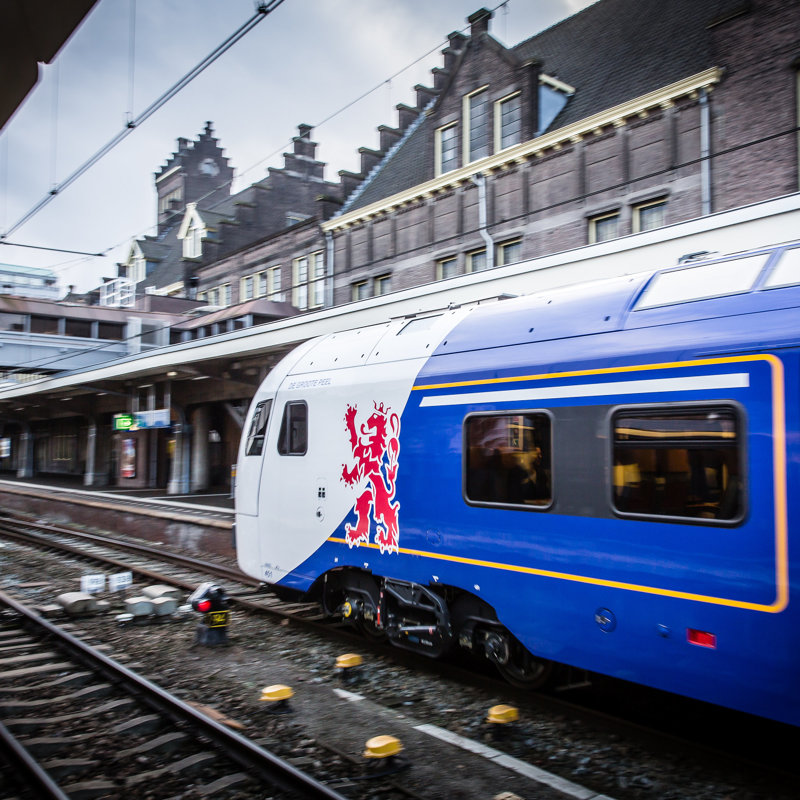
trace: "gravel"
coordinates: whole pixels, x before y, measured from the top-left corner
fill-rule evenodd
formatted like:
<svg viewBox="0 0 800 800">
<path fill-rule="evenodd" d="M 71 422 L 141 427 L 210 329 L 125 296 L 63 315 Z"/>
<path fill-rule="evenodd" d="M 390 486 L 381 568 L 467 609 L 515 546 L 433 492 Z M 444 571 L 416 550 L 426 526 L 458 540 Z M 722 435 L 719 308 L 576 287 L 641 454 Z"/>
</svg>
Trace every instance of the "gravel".
<svg viewBox="0 0 800 800">
<path fill-rule="evenodd" d="M 367 738 L 380 734 L 396 735 L 403 743 L 406 768 L 393 778 L 418 796 L 428 798 L 493 798 L 508 790 L 524 800 L 560 798 L 563 794 L 425 736 L 413 728 L 417 724 L 435 725 L 480 742 L 598 793 L 622 800 L 794 800 L 798 794 L 791 782 L 741 765 L 736 769 L 715 764 L 701 754 L 676 761 L 675 752 L 654 751 L 642 738 L 612 732 L 564 712 L 550 711 L 535 702 L 518 704 L 521 719 L 509 727 L 488 725 L 485 720 L 489 707 L 509 701 L 501 691 L 495 693 L 397 665 L 389 658 L 362 651 L 365 661 L 354 681 L 346 681 L 334 665 L 344 646 L 294 626 L 232 610 L 228 646 L 212 648 L 196 645 L 197 614 L 180 614 L 160 622 L 120 626 L 114 618 L 122 609 L 123 593 L 102 596 L 112 603 L 108 612 L 74 622 L 80 635 L 109 646 L 111 655 L 188 701 L 207 706 L 243 727 L 243 732 L 322 781 L 331 781 L 346 797 L 390 797 L 392 785 L 363 780 L 371 764 L 361 757 Z M 13 591 L 26 603 L 49 605 L 59 593 L 77 589 L 82 574 L 103 571 L 78 560 L 33 551 L 0 541 L 0 589 Z M 276 714 L 260 699 L 263 686 L 289 684 L 294 691 L 289 714 Z M 331 698 L 335 688 L 358 693 L 366 699 L 355 703 Z M 46 574 L 49 584 L 17 588 L 21 584 L 41 583 Z M 143 586 L 135 584 L 126 593 L 134 596 Z"/>
</svg>

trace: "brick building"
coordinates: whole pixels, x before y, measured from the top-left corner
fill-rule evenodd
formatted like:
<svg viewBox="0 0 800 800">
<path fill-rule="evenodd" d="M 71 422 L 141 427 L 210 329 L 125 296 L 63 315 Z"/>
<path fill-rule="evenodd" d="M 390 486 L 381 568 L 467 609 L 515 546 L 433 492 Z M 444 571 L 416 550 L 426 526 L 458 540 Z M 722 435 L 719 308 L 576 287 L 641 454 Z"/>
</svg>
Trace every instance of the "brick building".
<svg viewBox="0 0 800 800">
<path fill-rule="evenodd" d="M 159 235 L 134 244 L 127 268 L 142 287 L 188 295 L 194 290 L 211 305 L 228 307 L 261 299 L 287 302 L 302 310 L 342 303 L 615 238 L 798 191 L 798 68 L 800 64 L 800 4 L 793 0 L 601 0 L 577 14 L 508 49 L 491 36 L 492 12 L 482 8 L 469 17 L 469 33 L 451 33 L 430 87 L 416 86 L 416 106 L 398 105 L 397 127 L 378 127 L 379 149 L 360 147 L 360 173 L 340 172 L 338 182 L 325 182 L 308 126 L 301 126 L 283 166 L 236 196 L 228 196 L 229 168 L 209 127 L 192 147 L 185 142 L 156 176 L 159 196 Z M 211 174 L 213 189 L 206 189 L 198 174 Z"/>
</svg>

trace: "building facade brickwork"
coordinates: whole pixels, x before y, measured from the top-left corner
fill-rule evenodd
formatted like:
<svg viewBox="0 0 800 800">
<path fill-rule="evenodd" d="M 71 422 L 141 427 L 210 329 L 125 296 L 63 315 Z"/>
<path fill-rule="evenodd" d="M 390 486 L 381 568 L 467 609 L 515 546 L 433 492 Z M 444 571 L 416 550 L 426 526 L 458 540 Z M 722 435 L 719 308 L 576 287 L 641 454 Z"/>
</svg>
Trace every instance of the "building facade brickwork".
<svg viewBox="0 0 800 800">
<path fill-rule="evenodd" d="M 142 282 L 227 306 L 262 297 L 288 302 L 303 311 L 566 250 L 798 191 L 798 60 L 800 53 L 797 0 L 603 0 L 511 48 L 500 44 L 491 34 L 492 12 L 481 8 L 469 17 L 469 33 L 451 32 L 429 86 L 416 86 L 416 106 L 397 105 L 397 124 L 377 126 L 378 149 L 360 146 L 360 172 L 339 172 L 338 181 L 326 181 L 309 126 L 301 126 L 282 167 L 233 197 L 221 188 L 201 195 L 202 165 L 214 159 L 221 177 L 227 179 L 229 167 L 209 126 L 191 147 L 185 140 L 156 177 L 160 204 L 182 180 L 182 223 L 177 229 L 177 207 L 160 211 L 160 242 L 170 244 L 171 256 Z M 194 226 L 203 226 L 197 254 L 187 255 L 186 242 Z"/>
</svg>

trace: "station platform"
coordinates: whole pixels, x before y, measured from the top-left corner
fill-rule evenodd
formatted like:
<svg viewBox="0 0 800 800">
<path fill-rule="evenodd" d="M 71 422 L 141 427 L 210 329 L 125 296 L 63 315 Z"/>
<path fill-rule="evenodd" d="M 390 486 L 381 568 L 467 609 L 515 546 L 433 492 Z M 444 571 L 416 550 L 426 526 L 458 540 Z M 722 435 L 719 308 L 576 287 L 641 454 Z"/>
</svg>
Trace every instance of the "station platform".
<svg viewBox="0 0 800 800">
<path fill-rule="evenodd" d="M 120 500 L 129 499 L 133 502 L 142 501 L 159 501 L 175 505 L 206 506 L 233 511 L 235 501 L 230 492 L 222 488 L 212 488 L 206 491 L 180 495 L 169 495 L 165 489 L 140 488 L 132 489 L 110 485 L 98 487 L 85 487 L 80 476 L 40 475 L 30 478 L 18 478 L 14 473 L 0 473 L 0 483 L 25 485 L 32 487 L 39 486 L 43 488 L 60 489 L 100 496 L 113 496 Z"/>
<path fill-rule="evenodd" d="M 65 522 L 94 529 L 161 543 L 197 554 L 210 554 L 235 558 L 234 523 L 234 500 L 229 493 L 219 490 L 180 496 L 168 495 L 164 490 L 152 489 L 123 490 L 118 487 L 84 487 L 81 479 L 70 476 L 39 476 L 29 479 L 0 474 L 0 507 L 10 512 L 22 512 L 60 523 Z"/>
</svg>

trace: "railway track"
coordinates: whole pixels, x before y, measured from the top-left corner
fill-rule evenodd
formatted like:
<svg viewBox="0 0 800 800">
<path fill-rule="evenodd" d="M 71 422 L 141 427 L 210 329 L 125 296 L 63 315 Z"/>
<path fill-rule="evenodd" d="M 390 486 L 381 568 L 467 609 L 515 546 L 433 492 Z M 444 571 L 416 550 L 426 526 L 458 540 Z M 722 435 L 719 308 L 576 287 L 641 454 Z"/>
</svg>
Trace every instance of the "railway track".
<svg viewBox="0 0 800 800">
<path fill-rule="evenodd" d="M 264 590 L 264 586 L 235 568 L 224 564 L 168 551 L 163 548 L 56 525 L 27 521 L 18 517 L 4 516 L 0 518 L 0 531 L 9 538 L 40 547 L 54 548 L 81 558 L 90 558 L 108 566 L 131 571 L 149 581 L 168 584 L 191 592 L 201 583 L 211 578 L 225 583 L 227 595 L 239 607 L 285 619 L 300 620 L 310 623 L 322 620 L 318 604 L 288 602 L 280 599 L 273 593 Z M 117 558 L 119 553 L 130 554 L 124 559 Z"/>
<path fill-rule="evenodd" d="M 364 640 L 341 626 L 323 622 L 316 604 L 291 603 L 258 589 L 256 582 L 228 566 L 168 552 L 158 548 L 58 526 L 45 526 L 27 521 L 5 519 L 0 524 L 5 535 L 38 548 L 58 549 L 85 559 L 94 559 L 112 566 L 137 572 L 148 581 L 173 584 L 189 591 L 210 578 L 223 582 L 240 608 L 267 614 L 285 621 L 301 622 L 301 627 L 310 626 L 338 642 L 345 636 L 351 647 L 385 653 L 386 649 Z M 448 677 L 466 685 L 482 687 L 483 691 L 498 692 L 505 702 L 515 702 L 528 709 L 528 714 L 546 714 L 567 715 L 579 724 L 586 723 L 604 731 L 604 736 L 631 738 L 657 752 L 667 750 L 681 758 L 700 753 L 696 739 L 682 740 L 679 732 L 665 738 L 660 732 L 640 725 L 631 725 L 616 714 L 621 709 L 606 707 L 606 713 L 598 713 L 590 708 L 581 708 L 560 695 L 552 697 L 529 695 L 485 676 L 470 673 L 462 667 L 436 662 L 390 648 L 391 661 L 407 666 L 421 675 Z M 530 740 L 530 729 L 521 726 L 504 741 L 503 748 L 508 751 L 524 753 Z M 412 694 L 402 696 L 401 704 L 418 703 L 419 697 Z M 715 760 L 719 754 L 709 749 L 706 756 Z M 385 685 L 378 693 L 387 698 Z M 390 690 L 386 703 L 393 704 Z M 129 551 L 120 559 L 120 549 Z M 403 788 L 399 783 L 396 790 L 402 795 Z"/>
<path fill-rule="evenodd" d="M 90 797 L 168 797 L 179 792 L 189 776 L 198 783 L 199 796 L 263 796 L 264 790 L 289 798 L 323 798 L 343 800 L 343 796 L 270 753 L 236 731 L 175 696 L 38 614 L 6 593 L 0 591 L 0 605 L 4 610 L 0 632 L 0 665 L 4 669 L 0 686 L 0 705 L 5 721 L 0 730 L 5 757 L 11 768 L 5 774 L 20 776 L 32 798 Z"/>
</svg>

